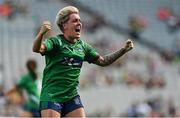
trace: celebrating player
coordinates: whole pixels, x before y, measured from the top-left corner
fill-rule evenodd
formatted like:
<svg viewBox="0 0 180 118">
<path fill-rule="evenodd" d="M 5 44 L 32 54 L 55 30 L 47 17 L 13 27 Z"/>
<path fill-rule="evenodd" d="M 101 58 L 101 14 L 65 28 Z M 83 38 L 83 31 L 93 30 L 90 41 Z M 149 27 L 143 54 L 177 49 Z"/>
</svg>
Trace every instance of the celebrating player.
<svg viewBox="0 0 180 118">
<path fill-rule="evenodd" d="M 85 113 L 84 108 L 77 90 L 77 88 L 79 81 L 80 70 L 82 65 L 83 61 L 87 61 L 88 63 L 92 63 L 101 66 L 107 66 L 111 64 L 115 61 L 133 48 L 133 44 L 131 40 L 127 40 L 126 45 L 119 50 L 111 54 L 104 56 L 99 55 L 92 46 L 80 39 L 82 29 L 82 25 L 81 20 L 79 15 L 79 11 L 76 7 L 72 6 L 68 6 L 61 9 L 58 13 L 56 17 L 56 23 L 63 34 L 59 34 L 59 35 L 48 38 L 44 41 L 42 41 L 42 37 L 47 32 L 51 30 L 51 23 L 48 21 L 44 21 L 40 30 L 34 41 L 33 46 L 33 51 L 42 55 L 45 55 L 45 59 L 46 65 L 43 74 L 42 91 L 41 89 L 40 105 L 41 113 L 42 117 L 85 117 Z"/>
</svg>

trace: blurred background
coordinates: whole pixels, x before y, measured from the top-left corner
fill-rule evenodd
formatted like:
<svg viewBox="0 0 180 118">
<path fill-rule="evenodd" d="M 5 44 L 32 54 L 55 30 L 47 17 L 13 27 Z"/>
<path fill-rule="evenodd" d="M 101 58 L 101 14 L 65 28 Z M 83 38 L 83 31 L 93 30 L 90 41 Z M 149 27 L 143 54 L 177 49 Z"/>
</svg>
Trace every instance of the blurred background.
<svg viewBox="0 0 180 118">
<path fill-rule="evenodd" d="M 102 56 L 121 48 L 122 46 L 129 37 L 134 41 L 134 49 L 110 66 L 104 68 L 91 64 L 84 63 L 81 73 L 79 91 L 81 97 L 86 111 L 87 116 L 101 117 L 99 116 L 110 117 L 116 116 L 133 117 L 180 117 L 180 38 L 180 0 L 0 0 L 0 91 L 7 91 L 20 79 L 21 75 L 26 72 L 25 63 L 29 58 L 34 58 L 38 63 L 39 78 L 41 77 L 45 65 L 43 57 L 32 52 L 32 43 L 43 21 L 48 19 L 53 25 L 53 31 L 57 33 L 60 32 L 54 22 L 57 12 L 62 8 L 68 5 L 73 5 L 80 9 L 80 14 L 83 25 L 82 39 L 90 43 Z M 11 100 L 3 98 L 0 98 L 0 116 L 19 116 L 21 109 L 20 105 L 16 101 L 17 96 L 15 95 Z M 41 88 L 41 79 L 39 79 L 39 88 Z"/>
</svg>

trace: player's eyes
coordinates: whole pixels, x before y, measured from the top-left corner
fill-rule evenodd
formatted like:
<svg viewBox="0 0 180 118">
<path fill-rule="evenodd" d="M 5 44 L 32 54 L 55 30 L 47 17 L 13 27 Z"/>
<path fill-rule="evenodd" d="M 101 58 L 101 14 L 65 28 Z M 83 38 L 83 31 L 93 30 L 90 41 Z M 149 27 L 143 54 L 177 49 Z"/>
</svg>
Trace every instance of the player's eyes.
<svg viewBox="0 0 180 118">
<path fill-rule="evenodd" d="M 80 22 L 81 24 L 81 20 L 79 19 L 74 19 L 76 20 L 71 21 L 75 23 L 76 22 Z"/>
</svg>

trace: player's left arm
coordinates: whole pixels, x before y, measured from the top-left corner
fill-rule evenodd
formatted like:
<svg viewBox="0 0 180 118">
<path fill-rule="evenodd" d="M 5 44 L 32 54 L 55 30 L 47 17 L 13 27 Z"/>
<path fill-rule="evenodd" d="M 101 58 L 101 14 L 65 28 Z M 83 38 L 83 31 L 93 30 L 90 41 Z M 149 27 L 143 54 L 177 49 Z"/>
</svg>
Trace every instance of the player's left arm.
<svg viewBox="0 0 180 118">
<path fill-rule="evenodd" d="M 125 46 L 119 50 L 110 54 L 103 56 L 99 56 L 99 58 L 95 61 L 93 63 L 100 66 L 107 66 L 111 64 L 117 60 L 117 59 L 121 57 L 129 51 L 133 49 L 133 43 L 129 38 L 126 42 Z"/>
</svg>

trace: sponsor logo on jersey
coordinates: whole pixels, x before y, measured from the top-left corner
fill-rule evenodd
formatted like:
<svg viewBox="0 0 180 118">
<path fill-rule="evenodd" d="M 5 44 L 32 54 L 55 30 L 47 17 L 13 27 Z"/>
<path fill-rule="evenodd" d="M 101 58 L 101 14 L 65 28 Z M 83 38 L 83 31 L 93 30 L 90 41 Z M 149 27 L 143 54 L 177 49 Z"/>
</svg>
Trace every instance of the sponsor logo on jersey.
<svg viewBox="0 0 180 118">
<path fill-rule="evenodd" d="M 81 67 L 83 62 L 83 61 L 78 59 L 67 57 L 63 57 L 65 58 L 61 61 L 60 62 L 61 64 L 66 65 L 72 66 Z"/>
</svg>

